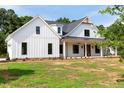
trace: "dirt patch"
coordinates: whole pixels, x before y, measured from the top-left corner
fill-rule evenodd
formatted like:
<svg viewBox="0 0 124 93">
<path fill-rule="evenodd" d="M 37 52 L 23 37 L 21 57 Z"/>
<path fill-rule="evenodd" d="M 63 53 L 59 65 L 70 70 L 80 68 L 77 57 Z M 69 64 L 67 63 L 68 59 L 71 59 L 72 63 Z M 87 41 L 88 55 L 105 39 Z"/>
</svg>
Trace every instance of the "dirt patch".
<svg viewBox="0 0 124 93">
<path fill-rule="evenodd" d="M 72 63 L 70 62 L 49 62 L 50 64 L 55 65 L 70 65 Z"/>
<path fill-rule="evenodd" d="M 117 82 L 113 82 L 109 80 L 105 80 L 107 81 L 100 81 L 99 84 L 102 85 L 107 86 L 105 87 L 110 87 L 111 85 L 111 87 L 115 85 L 116 83 Z"/>
<path fill-rule="evenodd" d="M 79 77 L 80 76 L 76 74 L 73 74 L 66 76 L 70 79 L 78 79 Z"/>
<path fill-rule="evenodd" d="M 13 80 L 17 78 L 17 77 L 11 74 L 6 70 L 3 70 L 1 73 L 3 78 L 6 80 Z"/>
</svg>

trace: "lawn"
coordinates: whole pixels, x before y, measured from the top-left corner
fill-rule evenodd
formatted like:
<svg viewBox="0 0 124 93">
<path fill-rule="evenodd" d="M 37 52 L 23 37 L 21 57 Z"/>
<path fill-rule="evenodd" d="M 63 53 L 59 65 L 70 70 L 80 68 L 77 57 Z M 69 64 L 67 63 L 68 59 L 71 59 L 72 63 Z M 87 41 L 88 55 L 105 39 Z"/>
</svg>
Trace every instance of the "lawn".
<svg viewBox="0 0 124 93">
<path fill-rule="evenodd" d="M 0 66 L 0 87 L 34 87 L 39 88 L 37 87 L 50 88 L 78 88 L 89 87 L 93 88 L 108 87 L 124 87 L 124 63 L 119 62 L 117 58 L 100 58 L 98 59 L 82 59 L 62 60 L 51 60 L 35 61 L 31 62 L 33 61 L 20 62 L 20 61 L 8 63 L 1 63 Z"/>
</svg>

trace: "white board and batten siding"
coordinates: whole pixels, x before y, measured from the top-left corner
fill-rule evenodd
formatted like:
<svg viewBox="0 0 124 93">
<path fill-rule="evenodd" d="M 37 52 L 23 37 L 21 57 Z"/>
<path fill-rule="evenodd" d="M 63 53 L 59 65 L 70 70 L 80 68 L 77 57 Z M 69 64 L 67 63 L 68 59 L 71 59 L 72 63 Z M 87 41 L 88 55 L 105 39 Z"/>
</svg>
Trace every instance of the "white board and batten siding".
<svg viewBox="0 0 124 93">
<path fill-rule="evenodd" d="M 26 26 L 24 27 L 19 31 L 15 34 L 13 35 L 11 43 L 9 40 L 8 43 L 10 42 L 11 44 L 10 48 L 12 49 L 8 49 L 8 51 L 10 55 L 10 59 L 21 58 L 44 58 L 55 57 L 59 57 L 59 44 L 60 40 L 59 39 L 51 30 L 40 18 L 37 18 L 31 22 Z M 21 50 L 21 48 L 22 42 L 26 42 L 27 44 L 27 55 L 22 55 Z M 52 43 L 52 54 L 48 54 L 48 43 Z M 36 34 L 36 26 L 40 26 L 40 34 Z"/>
<path fill-rule="evenodd" d="M 90 38 L 99 38 L 101 36 L 98 34 L 98 30 L 94 25 L 90 24 L 80 24 L 79 26 L 72 31 L 72 34 L 71 32 L 69 36 L 80 37 L 85 37 L 84 34 L 84 30 L 90 30 Z M 87 36 L 87 38 L 88 38 L 88 37 Z"/>
</svg>

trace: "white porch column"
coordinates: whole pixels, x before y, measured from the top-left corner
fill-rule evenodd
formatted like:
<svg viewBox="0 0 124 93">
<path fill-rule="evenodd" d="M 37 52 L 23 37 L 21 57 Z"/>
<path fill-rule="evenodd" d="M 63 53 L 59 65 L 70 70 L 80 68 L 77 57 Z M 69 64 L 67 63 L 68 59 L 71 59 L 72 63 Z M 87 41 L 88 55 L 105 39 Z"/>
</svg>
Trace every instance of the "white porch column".
<svg viewBox="0 0 124 93">
<path fill-rule="evenodd" d="M 100 48 L 100 56 L 103 57 L 103 49 L 101 45 Z"/>
<path fill-rule="evenodd" d="M 63 58 L 66 59 L 66 44 L 64 40 L 63 43 Z"/>
<path fill-rule="evenodd" d="M 115 47 L 115 56 L 117 56 L 117 47 Z"/>
<path fill-rule="evenodd" d="M 85 43 L 85 57 L 87 57 L 87 43 Z"/>
</svg>

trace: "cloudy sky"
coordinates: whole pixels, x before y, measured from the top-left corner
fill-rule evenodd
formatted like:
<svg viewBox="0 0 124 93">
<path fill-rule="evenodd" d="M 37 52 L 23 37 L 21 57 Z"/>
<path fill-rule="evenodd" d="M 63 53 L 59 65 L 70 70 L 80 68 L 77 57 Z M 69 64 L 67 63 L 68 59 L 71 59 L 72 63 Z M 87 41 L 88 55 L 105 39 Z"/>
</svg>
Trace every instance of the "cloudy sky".
<svg viewBox="0 0 124 93">
<path fill-rule="evenodd" d="M 0 8 L 13 9 L 16 13 L 17 14 L 19 15 L 17 16 L 27 16 L 25 15 L 32 16 L 40 16 L 44 18 L 44 19 L 51 20 L 55 20 L 61 17 L 66 17 L 72 20 L 77 20 L 86 16 L 90 17 L 92 21 L 93 22 L 97 25 L 103 24 L 104 26 L 108 26 L 114 22 L 117 18 L 116 16 L 112 16 L 108 14 L 104 15 L 103 15 L 97 12 L 100 12 L 98 11 L 104 9 L 108 6 L 104 6 L 98 5 L 99 6 L 93 5 L 80 5 L 82 6 L 76 5 L 67 5 L 69 6 L 63 5 L 64 6 L 56 5 L 52 5 L 48 6 L 44 5 L 29 5 L 23 6 L 25 5 L 21 6 L 19 5 L 17 6 L 0 6 Z"/>
</svg>

